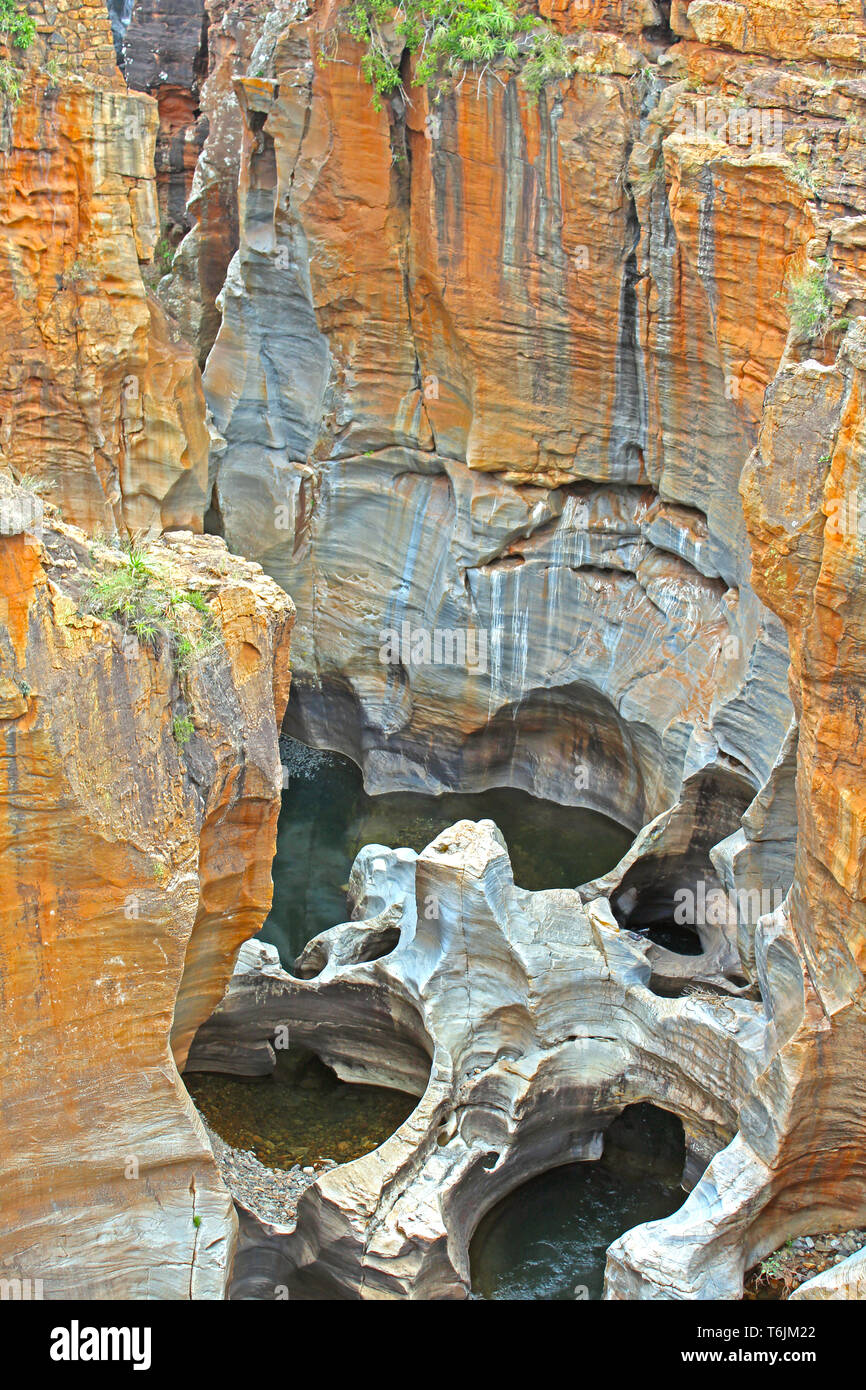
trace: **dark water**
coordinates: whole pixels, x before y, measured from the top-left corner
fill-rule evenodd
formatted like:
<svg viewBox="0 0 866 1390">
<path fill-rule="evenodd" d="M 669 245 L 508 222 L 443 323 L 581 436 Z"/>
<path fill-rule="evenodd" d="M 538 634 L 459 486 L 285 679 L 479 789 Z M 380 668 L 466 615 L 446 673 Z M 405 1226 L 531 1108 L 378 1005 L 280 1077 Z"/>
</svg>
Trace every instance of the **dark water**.
<svg viewBox="0 0 866 1390">
<path fill-rule="evenodd" d="M 277 1054 L 277 1070 L 269 1077 L 248 1079 L 216 1074 L 186 1073 L 184 1084 L 210 1127 L 235 1148 L 253 1151 L 266 1166 L 289 1169 L 296 1164 L 308 1166 L 326 1158 L 345 1163 L 375 1149 L 395 1131 L 417 1106 L 417 1098 L 396 1090 L 373 1086 L 346 1084 L 307 1050 L 296 1047 Z"/>
<path fill-rule="evenodd" d="M 311 749 L 293 739 L 280 740 L 289 781 L 283 795 L 273 873 L 275 901 L 260 937 L 276 946 L 287 969 L 311 937 L 347 919 L 345 887 L 355 856 L 364 845 L 374 843 L 422 850 L 437 834 L 460 819 L 494 819 L 508 844 L 518 886 L 529 889 L 574 887 L 612 869 L 632 843 L 632 832 L 597 812 L 550 803 L 513 789 L 494 789 L 476 794 L 452 794 L 436 797 L 407 792 L 371 797 L 364 792 L 361 773 L 354 763 L 339 754 Z"/>
<path fill-rule="evenodd" d="M 703 948 L 697 932 L 692 928 L 671 922 L 657 925 L 650 928 L 647 934 L 652 941 L 672 952 L 683 955 L 699 955 L 703 953 Z"/>
<path fill-rule="evenodd" d="M 607 1248 L 619 1235 L 637 1225 L 669 1215 L 684 1202 L 686 1194 L 679 1185 L 684 1153 L 680 1121 L 649 1106 L 632 1106 L 608 1131 L 605 1154 L 598 1162 L 570 1164 L 541 1175 L 511 1193 L 482 1220 L 472 1240 L 470 1255 L 473 1293 L 486 1300 L 541 1301 L 574 1300 L 579 1286 L 590 1300 L 601 1299 Z"/>
</svg>

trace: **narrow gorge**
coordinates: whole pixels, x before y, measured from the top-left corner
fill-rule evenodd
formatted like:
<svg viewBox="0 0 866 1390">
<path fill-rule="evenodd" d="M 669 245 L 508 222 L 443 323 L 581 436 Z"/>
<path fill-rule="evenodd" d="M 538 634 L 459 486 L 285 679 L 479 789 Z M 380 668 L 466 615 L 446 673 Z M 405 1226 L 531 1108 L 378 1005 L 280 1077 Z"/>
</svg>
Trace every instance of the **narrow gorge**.
<svg viewBox="0 0 866 1390">
<path fill-rule="evenodd" d="M 866 744 L 866 133 L 866 4 L 855 0 L 403 0 L 136 0 L 0 0 L 0 816 L 2 820 L 0 1292 L 18 1300 L 796 1302 L 866 1298 Z"/>
</svg>

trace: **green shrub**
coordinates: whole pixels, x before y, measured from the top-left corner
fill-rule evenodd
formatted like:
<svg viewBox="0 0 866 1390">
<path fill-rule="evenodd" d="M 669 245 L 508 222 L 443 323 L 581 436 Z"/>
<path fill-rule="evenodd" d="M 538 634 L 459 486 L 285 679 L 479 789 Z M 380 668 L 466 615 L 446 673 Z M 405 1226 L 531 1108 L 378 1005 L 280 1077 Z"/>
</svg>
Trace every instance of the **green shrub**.
<svg viewBox="0 0 866 1390">
<path fill-rule="evenodd" d="M 565 44 L 546 22 L 535 16 L 519 14 L 517 0 L 404 0 L 396 7 L 387 0 L 350 0 L 345 20 L 349 33 L 367 48 L 360 64 L 364 78 L 372 86 L 374 107 L 381 110 L 382 98 L 402 86 L 399 67 L 395 65 L 382 29 L 393 20 L 395 34 L 402 40 L 403 50 L 416 55 L 415 80 L 421 85 L 445 87 L 471 70 L 481 77 L 489 66 L 503 60 L 528 59 L 524 76 L 528 88 L 536 93 L 547 80 L 566 75 L 573 69 Z"/>
<path fill-rule="evenodd" d="M 534 35 L 527 59 L 522 71 L 521 79 L 528 92 L 533 95 L 537 95 L 547 82 L 569 76 L 575 70 L 576 61 L 560 35 L 551 30 L 543 29 Z"/>
<path fill-rule="evenodd" d="M 174 716 L 172 727 L 172 733 L 177 744 L 182 748 L 189 742 L 194 733 L 194 725 L 191 719 L 187 716 L 178 716 Z"/>
<path fill-rule="evenodd" d="M 149 565 L 146 550 L 130 542 L 125 548 L 124 564 L 95 580 L 86 594 L 86 609 L 95 616 L 116 621 L 144 646 L 155 649 L 161 638 L 170 642 L 174 667 L 179 675 L 186 674 L 193 662 L 204 656 L 216 646 L 219 639 L 207 602 L 202 594 L 194 591 L 182 591 L 168 588 Z M 200 620 L 192 621 L 188 609 L 198 614 Z"/>
<path fill-rule="evenodd" d="M 36 23 L 15 0 L 0 0 L 0 40 L 4 40 L 13 50 L 24 51 L 30 47 L 36 35 Z M 10 58 L 0 58 L 0 96 L 16 107 L 20 101 L 23 91 L 23 72 Z"/>
<path fill-rule="evenodd" d="M 832 310 L 832 303 L 825 282 L 826 265 L 794 273 L 789 279 L 787 287 L 787 306 L 790 319 L 799 337 L 812 340 L 820 336 L 828 327 Z"/>
<path fill-rule="evenodd" d="M 0 0 L 0 34 L 5 35 L 12 46 L 20 50 L 27 50 L 34 41 L 36 34 L 36 23 L 15 0 Z"/>
<path fill-rule="evenodd" d="M 9 100 L 13 105 L 17 105 L 21 99 L 23 88 L 23 75 L 20 69 L 7 59 L 0 59 L 0 95 Z"/>
<path fill-rule="evenodd" d="M 165 235 L 162 235 L 156 245 L 154 252 L 154 264 L 165 274 L 169 274 L 173 266 L 176 254 L 176 250 Z"/>
</svg>

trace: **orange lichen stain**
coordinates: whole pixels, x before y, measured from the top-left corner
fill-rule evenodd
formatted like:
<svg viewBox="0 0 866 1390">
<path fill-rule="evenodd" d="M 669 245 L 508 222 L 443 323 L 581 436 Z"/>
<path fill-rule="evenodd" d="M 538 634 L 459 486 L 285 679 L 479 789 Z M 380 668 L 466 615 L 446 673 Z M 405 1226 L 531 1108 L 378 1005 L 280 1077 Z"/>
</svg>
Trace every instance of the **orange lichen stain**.
<svg viewBox="0 0 866 1390">
<path fill-rule="evenodd" d="M 40 550 L 33 538 L 25 534 L 4 538 L 0 543 L 0 591 L 6 598 L 4 617 L 17 660 L 23 666 L 26 655 L 30 610 L 35 598 L 38 582 L 42 575 Z"/>
</svg>

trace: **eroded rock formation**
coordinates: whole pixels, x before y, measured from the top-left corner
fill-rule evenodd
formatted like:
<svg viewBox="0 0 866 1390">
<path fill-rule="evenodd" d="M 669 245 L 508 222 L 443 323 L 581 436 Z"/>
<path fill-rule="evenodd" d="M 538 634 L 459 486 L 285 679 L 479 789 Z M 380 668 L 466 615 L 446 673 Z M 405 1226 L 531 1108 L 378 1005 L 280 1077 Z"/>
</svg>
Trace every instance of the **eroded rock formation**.
<svg viewBox="0 0 866 1390">
<path fill-rule="evenodd" d="M 649 946 L 641 958 L 675 1010 L 678 985 L 699 980 L 735 1010 L 737 993 L 760 994 L 766 1057 L 740 1096 L 719 1084 L 737 1128 L 675 1218 L 628 1234 L 610 1251 L 608 1297 L 738 1298 L 745 1266 L 792 1233 L 862 1218 L 862 1137 L 857 1082 L 845 1083 L 862 1032 L 857 597 L 863 574 L 857 503 L 862 442 L 864 19 L 859 5 L 810 5 L 802 23 L 774 4 L 599 5 L 545 10 L 575 39 L 579 72 L 530 101 L 512 73 L 469 84 L 433 103 L 404 66 L 405 91 L 377 113 L 358 74 L 359 49 L 341 32 L 331 4 L 300 10 L 273 47 L 268 71 L 237 83 L 246 124 L 238 250 L 223 293 L 223 322 L 204 378 L 223 446 L 216 467 L 218 511 L 231 545 L 257 555 L 300 603 L 296 732 L 356 757 L 371 788 L 476 786 L 506 780 L 562 800 L 585 800 L 643 831 L 616 872 L 581 894 L 610 904 L 607 931 L 664 915 L 683 884 L 725 890 L 737 904 L 732 917 L 700 932 L 702 956 L 689 959 Z M 469 633 L 490 660 L 430 662 L 382 657 L 387 634 Z M 465 1269 L 429 1284 L 416 1251 L 394 1245 L 388 1274 L 416 1270 L 401 1290 L 457 1292 Z M 348 953 L 333 981 L 387 970 L 385 963 L 351 967 Z M 309 1001 L 311 986 L 283 981 L 280 989 Z M 334 1229 L 325 1197 L 318 1231 Z"/>
<path fill-rule="evenodd" d="M 45 874 L 9 851 L 13 1024 L 54 1107 L 34 1126 L 27 1091 L 13 1091 L 16 1144 L 38 1151 L 59 1133 L 53 1180 L 72 1254 L 56 1290 L 93 1264 L 92 1229 L 109 1232 L 91 1279 L 94 1292 L 216 1296 L 224 1289 L 233 1236 L 231 1210 L 168 1050 L 188 1064 L 261 1074 L 282 1026 L 345 1076 L 415 1091 L 416 1113 L 379 1151 L 318 1179 L 301 1200 L 296 1228 L 268 1228 L 246 1211 L 234 1290 L 241 1296 L 465 1297 L 469 1238 L 489 1205 L 537 1170 L 600 1153 L 605 1127 L 625 1105 L 648 1099 L 681 1115 L 687 1132 L 689 1197 L 673 1218 L 628 1232 L 609 1251 L 607 1298 L 739 1298 L 744 1268 L 791 1234 L 864 1222 L 864 802 L 860 723 L 866 269 L 866 18 L 855 0 L 775 1 L 543 0 L 539 8 L 568 38 L 575 70 L 531 97 L 509 65 L 434 98 L 402 57 L 403 88 L 376 111 L 335 2 L 113 4 L 126 75 L 155 98 L 128 91 L 113 64 L 108 16 L 96 6 L 43 20 L 24 99 L 0 127 L 6 248 L 0 258 L 0 442 L 15 478 L 49 482 L 66 519 L 92 530 L 222 530 L 231 551 L 257 560 L 298 603 L 292 731 L 353 756 L 370 788 L 467 789 L 502 783 L 605 811 L 636 832 L 632 849 L 609 876 L 566 893 L 515 890 L 496 828 L 461 823 L 420 854 L 373 846 L 353 871 L 354 918 L 312 942 L 289 975 L 262 948 L 246 948 L 226 998 L 208 1023 L 238 946 L 263 916 L 277 799 L 276 726 L 284 707 L 286 599 L 217 540 L 168 537 L 159 553 L 180 582 L 204 588 L 224 631 L 222 673 L 198 674 L 199 730 L 182 749 L 172 733 L 176 680 L 165 652 L 126 669 L 117 631 L 82 613 L 82 576 L 112 555 L 53 519 L 41 545 L 20 528 L 4 534 L 9 814 L 26 848 L 53 811 Z M 694 922 L 700 954 L 686 957 L 646 938 L 683 892 L 727 895 L 734 910 Z M 133 1155 L 171 1217 L 132 1259 L 122 1243 L 143 1192 L 116 1168 L 132 1116 L 142 1121 Z M 51 1250 L 45 1194 L 20 1160 L 10 1175 L 22 1220 L 0 1236 L 4 1256 Z M 111 1077 L 101 1066 L 100 1037 L 112 1009 L 141 1022 Z M 63 1073 L 34 1043 L 55 1006 L 71 1039 Z M 147 936 L 106 904 L 132 899 L 146 907 Z M 79 1112 L 95 1075 L 102 1111 Z M 856 1266 L 826 1287 L 858 1289 Z M 16 923 L 36 924 L 22 954 Z"/>
<path fill-rule="evenodd" d="M 759 1003 L 707 994 L 669 1000 L 654 993 L 646 940 L 618 928 L 605 898 L 583 905 L 576 891 L 527 892 L 514 886 L 504 842 L 492 822 L 462 822 L 440 836 L 420 855 L 371 845 L 356 860 L 351 884 L 359 920 L 326 932 L 300 955 L 294 979 L 281 970 L 270 947 L 240 961 L 228 997 L 195 1042 L 190 1066 L 256 1068 L 275 1033 L 309 1045 L 345 1079 L 397 1086 L 420 1095 L 418 1108 L 394 1136 L 373 1153 L 320 1177 L 301 1199 L 294 1230 L 260 1224 L 257 1238 L 248 1212 L 246 1240 L 235 1273 L 235 1294 L 274 1298 L 280 1284 L 294 1297 L 462 1297 L 469 1292 L 468 1241 L 482 1215 L 513 1187 L 554 1164 L 600 1157 L 606 1125 L 629 1104 L 651 1100 L 681 1115 L 687 1135 L 687 1174 L 699 1173 L 735 1130 L 737 1110 L 768 1060 L 769 1030 Z M 399 944 L 391 950 L 394 925 L 399 927 Z"/>
<path fill-rule="evenodd" d="M 41 1279 L 45 1298 L 213 1298 L 223 1296 L 235 1242 L 235 1216 L 195 1111 L 179 1078 L 191 1038 L 219 1001 L 240 944 L 261 925 L 271 900 L 271 869 L 281 782 L 276 732 L 288 697 L 291 602 L 259 569 L 230 555 L 220 539 L 176 533 L 148 551 L 148 562 L 175 590 L 206 602 L 218 636 L 211 650 L 180 676 L 164 633 L 151 648 L 87 611 L 92 580 L 129 562 L 47 514 L 41 538 L 34 531 L 34 497 L 0 477 L 0 708 L 3 905 L 0 941 L 3 1125 L 0 1165 L 4 1217 L 0 1227 L 0 1268 L 6 1278 Z"/>
</svg>

